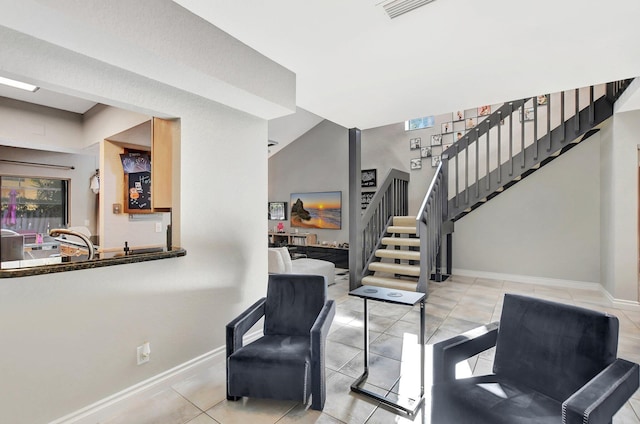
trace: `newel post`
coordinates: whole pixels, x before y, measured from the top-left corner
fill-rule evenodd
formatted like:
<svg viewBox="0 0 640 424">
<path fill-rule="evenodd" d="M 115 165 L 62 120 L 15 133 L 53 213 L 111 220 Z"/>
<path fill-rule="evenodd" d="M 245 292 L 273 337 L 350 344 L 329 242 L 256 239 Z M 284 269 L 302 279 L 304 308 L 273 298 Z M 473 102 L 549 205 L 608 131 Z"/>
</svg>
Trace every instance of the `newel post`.
<svg viewBox="0 0 640 424">
<path fill-rule="evenodd" d="M 349 131 L 349 224 L 349 269 L 350 291 L 361 285 L 363 261 L 363 243 L 361 223 L 362 220 L 361 213 L 361 132 L 358 128 L 351 128 Z"/>
</svg>

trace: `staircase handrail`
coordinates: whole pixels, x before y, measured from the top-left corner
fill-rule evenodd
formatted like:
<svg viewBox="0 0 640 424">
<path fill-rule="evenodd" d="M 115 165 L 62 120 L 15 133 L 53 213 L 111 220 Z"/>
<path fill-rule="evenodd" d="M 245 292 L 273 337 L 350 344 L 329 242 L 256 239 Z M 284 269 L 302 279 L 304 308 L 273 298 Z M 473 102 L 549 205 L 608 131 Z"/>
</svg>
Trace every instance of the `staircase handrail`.
<svg viewBox="0 0 640 424">
<path fill-rule="evenodd" d="M 393 184 L 394 180 L 409 182 L 410 178 L 410 174 L 406 172 L 393 168 L 387 172 L 387 173 L 382 183 L 376 191 L 365 211 L 362 217 L 363 225 L 370 221 L 375 211 L 375 209 L 380 203 L 385 193 L 389 188 Z"/>
<path fill-rule="evenodd" d="M 376 251 L 379 247 L 393 216 L 402 216 L 408 214 L 408 184 L 410 180 L 410 174 L 400 170 L 391 168 L 387 173 L 382 183 L 376 191 L 370 203 L 362 216 L 361 227 L 363 247 L 361 252 L 362 256 L 359 258 L 357 274 L 350 276 L 359 282 L 368 271 L 368 264 L 374 260 Z"/>
<path fill-rule="evenodd" d="M 594 97 L 595 86 L 585 87 L 588 91 L 587 107 L 580 108 L 580 89 L 568 90 L 560 92 L 556 109 L 552 114 L 551 103 L 551 93 L 546 95 L 545 103 L 538 103 L 538 95 L 511 101 L 505 103 L 442 153 L 447 155 L 454 186 L 451 188 L 452 202 L 449 208 L 449 219 L 457 219 L 475 205 L 493 194 L 497 188 L 506 186 L 519 179 L 526 173 L 553 157 L 555 152 L 570 145 L 609 116 L 612 112 L 612 104 L 628 86 L 632 80 L 628 79 L 606 83 L 606 93 L 596 99 Z M 533 118 L 524 120 L 521 115 L 519 124 L 514 122 L 528 103 L 533 110 Z M 500 153 L 500 134 L 503 127 L 508 129 L 505 141 L 508 147 L 507 151 Z M 565 117 L 565 98 L 575 97 L 575 106 Z M 483 148 L 482 159 L 487 163 L 481 164 L 479 153 L 481 140 Z M 497 133 L 489 140 L 490 130 L 497 127 Z M 515 146 L 514 131 L 518 132 L 520 138 Z M 464 151 L 464 163 L 459 163 L 459 156 Z M 546 118 L 538 116 L 540 110 L 546 111 Z M 529 143 L 525 143 L 525 126 L 529 137 Z M 551 127 L 552 117 L 554 122 L 560 122 Z M 490 161 L 498 164 L 490 166 Z M 481 170 L 485 175 L 479 177 Z M 537 132 L 541 130 L 542 136 Z"/>
<path fill-rule="evenodd" d="M 431 276 L 431 270 L 436 264 L 436 258 L 441 244 L 443 223 L 447 219 L 448 197 L 448 166 L 447 155 L 443 154 L 442 159 L 438 165 L 432 180 L 416 217 L 417 232 L 420 240 L 420 274 L 417 286 L 416 291 L 426 293 L 428 288 L 428 282 Z"/>
</svg>

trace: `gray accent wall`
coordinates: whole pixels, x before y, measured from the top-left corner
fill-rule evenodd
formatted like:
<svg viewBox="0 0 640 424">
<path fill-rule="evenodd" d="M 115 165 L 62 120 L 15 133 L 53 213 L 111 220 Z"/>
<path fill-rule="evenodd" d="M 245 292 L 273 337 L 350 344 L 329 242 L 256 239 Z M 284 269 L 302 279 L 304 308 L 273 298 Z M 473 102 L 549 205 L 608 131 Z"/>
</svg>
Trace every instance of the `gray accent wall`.
<svg viewBox="0 0 640 424">
<path fill-rule="evenodd" d="M 601 243 L 600 222 L 600 174 L 598 170 L 600 162 L 600 135 L 596 134 L 472 212 L 456 222 L 453 237 L 453 270 L 470 270 L 476 272 L 538 277 L 575 282 L 600 283 L 600 247 Z"/>
<path fill-rule="evenodd" d="M 269 228 L 273 229 L 279 222 L 283 222 L 286 231 L 295 230 L 290 227 L 290 193 L 337 191 L 342 191 L 342 226 L 341 230 L 317 229 L 307 229 L 297 228 L 301 232 L 317 233 L 318 242 L 336 243 L 345 243 L 349 241 L 348 215 L 349 211 L 348 166 L 348 130 L 328 120 L 324 120 L 299 138 L 269 158 L 269 201 L 284 201 L 288 202 L 287 221 L 269 221 Z M 267 214 L 267 204 L 258 206 Z"/>
</svg>

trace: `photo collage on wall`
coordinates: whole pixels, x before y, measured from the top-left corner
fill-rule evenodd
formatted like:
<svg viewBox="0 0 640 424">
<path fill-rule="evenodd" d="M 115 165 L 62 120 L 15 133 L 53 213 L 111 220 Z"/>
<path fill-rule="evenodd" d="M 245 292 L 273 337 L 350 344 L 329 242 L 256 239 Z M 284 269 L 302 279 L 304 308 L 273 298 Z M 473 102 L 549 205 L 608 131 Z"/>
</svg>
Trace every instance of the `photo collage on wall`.
<svg viewBox="0 0 640 424">
<path fill-rule="evenodd" d="M 431 166 L 436 168 L 441 160 L 441 155 L 457 141 L 463 138 L 469 131 L 473 129 L 488 116 L 491 114 L 491 105 L 484 105 L 477 108 L 465 110 L 459 110 L 452 113 L 439 116 L 441 123 L 434 126 L 435 130 L 440 132 L 430 135 L 430 139 L 423 143 L 420 137 L 410 138 L 410 150 L 415 150 L 420 152 L 420 157 L 410 158 L 410 170 L 418 170 L 422 168 L 423 159 L 430 158 Z M 435 121 L 431 118 L 431 122 Z"/>
<path fill-rule="evenodd" d="M 361 195 L 361 208 L 363 213 L 371 202 L 375 194 L 375 190 L 377 186 L 377 169 L 368 169 L 366 170 L 361 170 L 361 186 L 362 190 Z"/>
</svg>

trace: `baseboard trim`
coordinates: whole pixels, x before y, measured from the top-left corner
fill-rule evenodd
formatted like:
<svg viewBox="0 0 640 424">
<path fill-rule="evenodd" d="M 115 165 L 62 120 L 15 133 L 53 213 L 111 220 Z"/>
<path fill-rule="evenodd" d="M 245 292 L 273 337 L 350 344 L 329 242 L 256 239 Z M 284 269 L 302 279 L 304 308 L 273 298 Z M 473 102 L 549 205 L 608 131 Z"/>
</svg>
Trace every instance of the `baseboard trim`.
<svg viewBox="0 0 640 424">
<path fill-rule="evenodd" d="M 640 302 L 632 301 L 621 299 L 614 298 L 606 289 L 602 288 L 602 291 L 605 295 L 612 303 L 617 309 L 633 311 L 640 311 Z"/>
<path fill-rule="evenodd" d="M 107 418 L 122 409 L 122 404 L 151 390 L 158 391 L 169 387 L 177 382 L 188 378 L 205 368 L 215 365 L 225 360 L 226 346 L 220 346 L 204 354 L 116 393 L 51 422 L 48 424 L 71 424 L 94 423 L 98 420 Z M 246 344 L 251 342 L 262 336 L 262 329 L 246 335 L 242 340 Z"/>
<path fill-rule="evenodd" d="M 557 287 L 586 289 L 599 291 L 603 288 L 599 283 L 591 282 L 587 282 L 572 280 L 557 279 L 545 277 L 532 276 L 500 273 L 480 271 L 461 269 L 453 269 L 453 275 L 454 275 L 510 281 L 510 282 L 534 284 Z"/>
<path fill-rule="evenodd" d="M 626 310 L 640 310 L 640 302 L 614 298 L 600 283 L 558 279 L 511 274 L 489 272 L 461 269 L 453 269 L 452 275 L 457 275 L 469 277 L 493 279 L 521 283 L 535 284 L 552 287 L 557 287 L 582 289 L 598 291 L 604 294 L 607 298 L 616 308 Z"/>
</svg>

